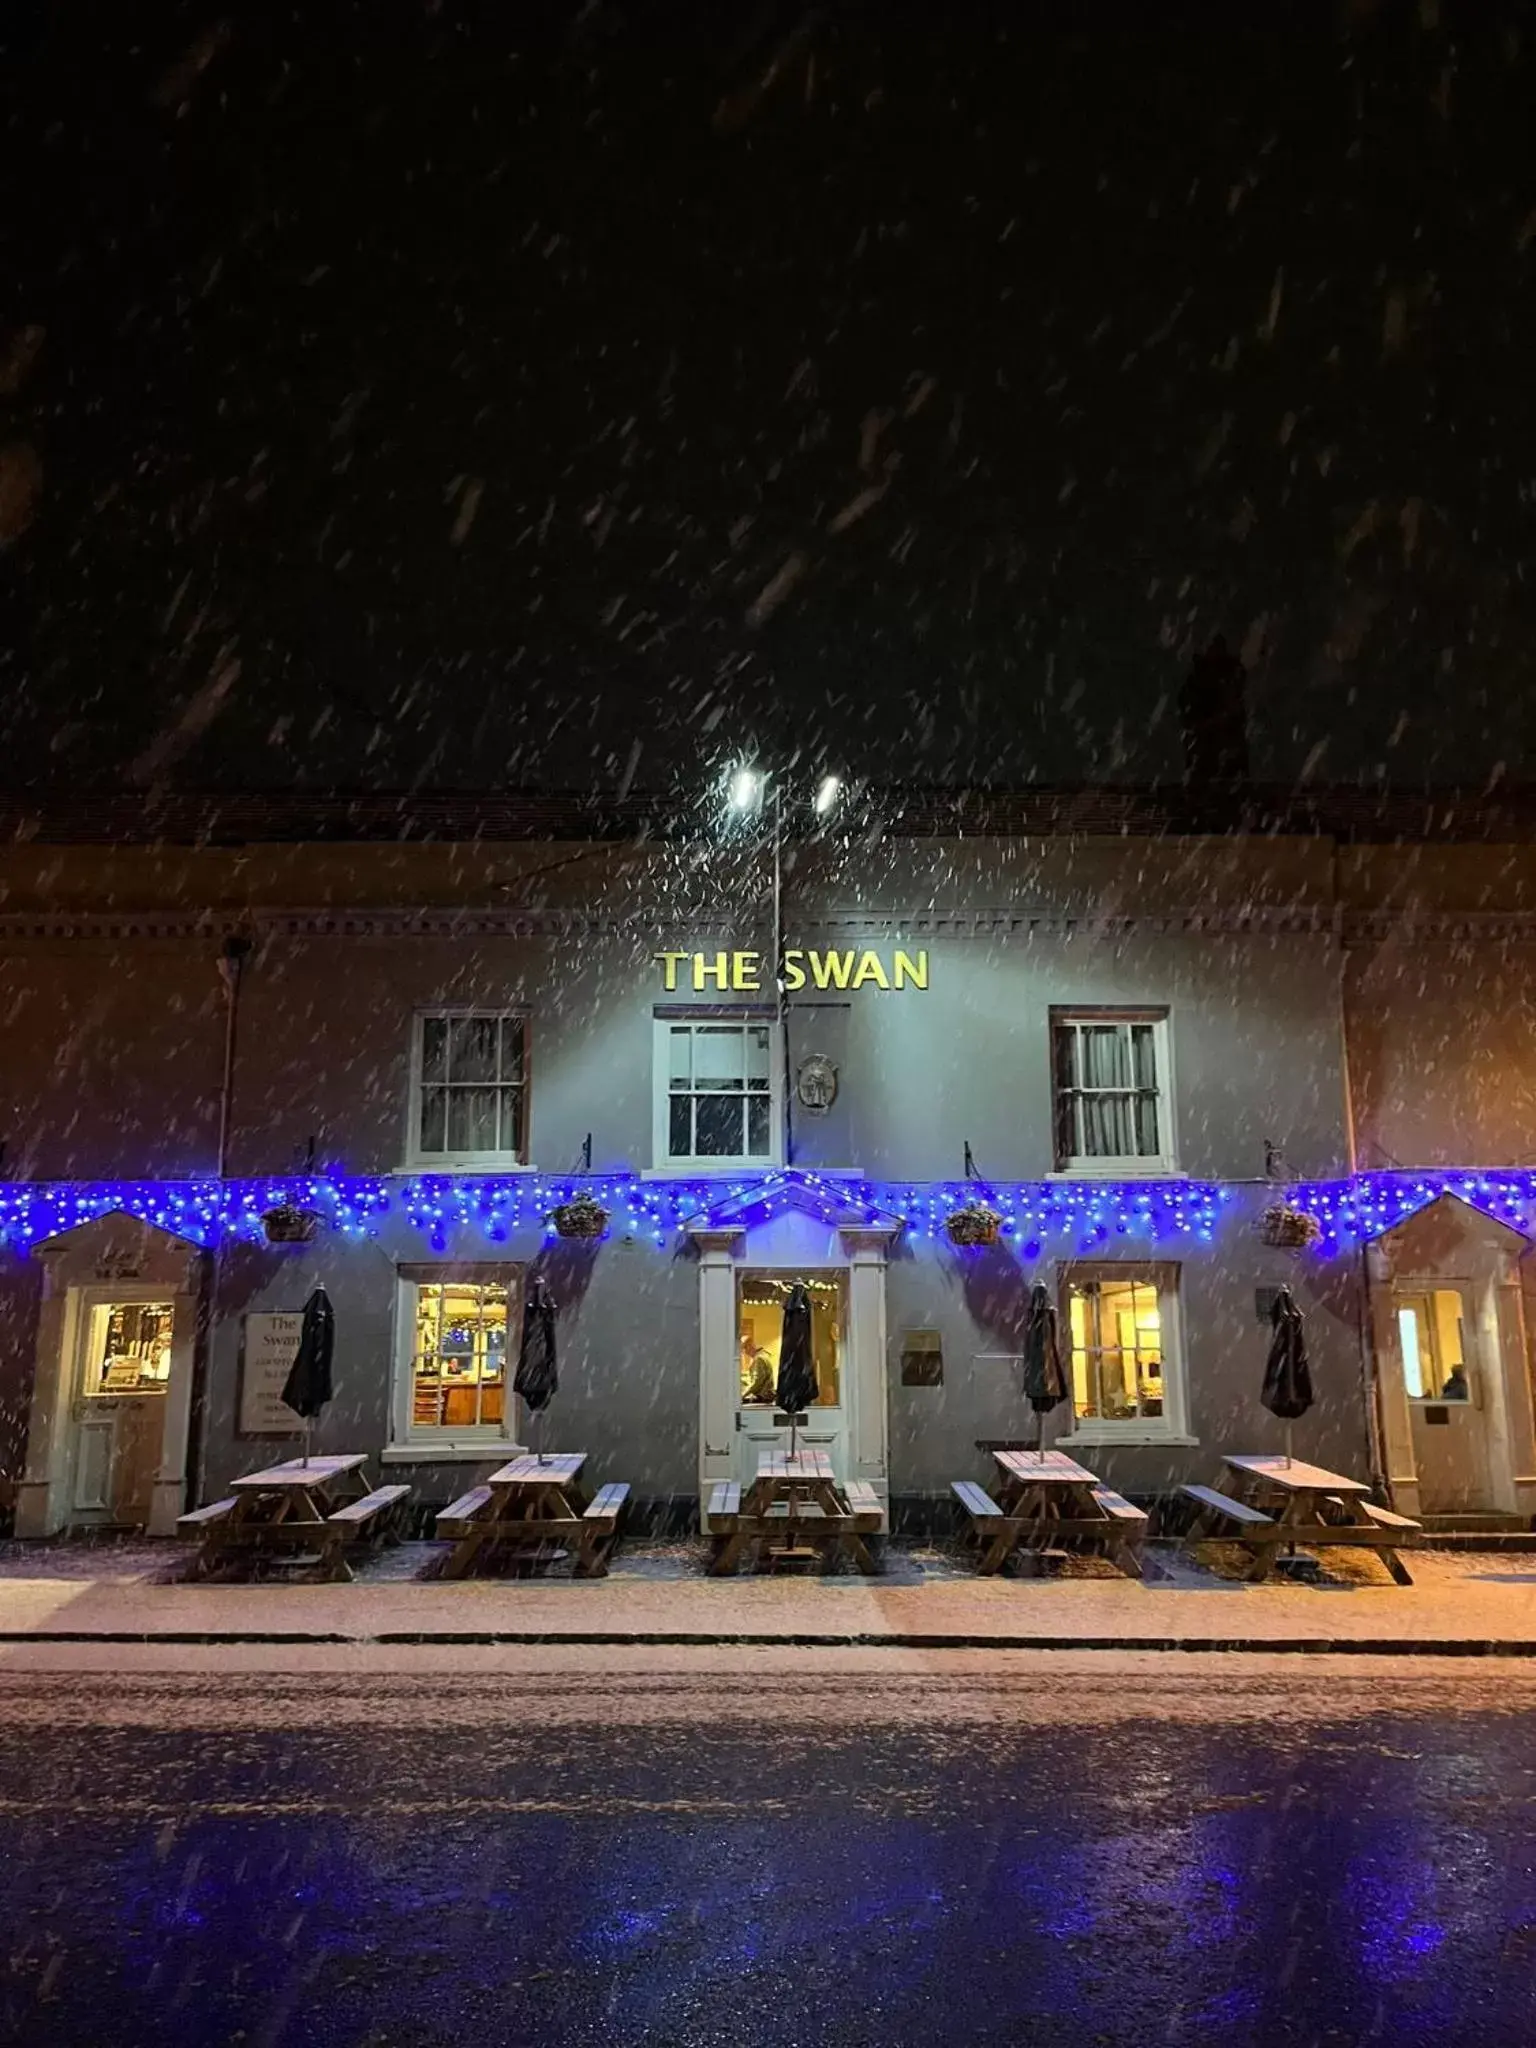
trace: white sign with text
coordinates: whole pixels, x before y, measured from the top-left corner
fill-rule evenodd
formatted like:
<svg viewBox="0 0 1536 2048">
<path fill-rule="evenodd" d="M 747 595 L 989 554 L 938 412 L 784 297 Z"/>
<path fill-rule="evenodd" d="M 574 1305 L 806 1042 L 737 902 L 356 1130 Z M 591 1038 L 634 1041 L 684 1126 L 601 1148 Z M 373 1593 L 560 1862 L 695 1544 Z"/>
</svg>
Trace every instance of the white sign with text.
<svg viewBox="0 0 1536 2048">
<path fill-rule="evenodd" d="M 249 1313 L 244 1318 L 243 1357 L 239 1419 L 239 1433 L 244 1436 L 263 1435 L 297 1436 L 303 1429 L 302 1420 L 280 1398 L 297 1351 L 302 1325 L 301 1311 Z"/>
</svg>

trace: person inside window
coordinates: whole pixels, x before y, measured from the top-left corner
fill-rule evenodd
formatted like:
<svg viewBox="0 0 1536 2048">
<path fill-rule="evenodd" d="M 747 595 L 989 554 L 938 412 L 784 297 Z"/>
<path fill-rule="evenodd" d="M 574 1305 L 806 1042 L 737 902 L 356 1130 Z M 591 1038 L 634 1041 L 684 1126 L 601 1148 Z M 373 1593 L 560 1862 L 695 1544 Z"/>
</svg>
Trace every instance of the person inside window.
<svg viewBox="0 0 1536 2048">
<path fill-rule="evenodd" d="M 1442 1386 L 1440 1398 L 1445 1401 L 1467 1401 L 1470 1397 L 1470 1391 L 1465 1365 L 1459 1361 L 1447 1376 Z"/>
</svg>

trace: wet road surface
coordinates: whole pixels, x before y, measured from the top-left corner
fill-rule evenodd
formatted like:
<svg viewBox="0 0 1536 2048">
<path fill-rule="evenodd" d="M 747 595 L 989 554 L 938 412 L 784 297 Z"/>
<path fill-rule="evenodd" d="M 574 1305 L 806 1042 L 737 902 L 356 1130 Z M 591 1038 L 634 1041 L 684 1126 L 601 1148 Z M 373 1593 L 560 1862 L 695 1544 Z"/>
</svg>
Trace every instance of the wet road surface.
<svg viewBox="0 0 1536 2048">
<path fill-rule="evenodd" d="M 1386 2044 L 1386 2048 L 1496 2048 L 1536 2040 L 1536 1672 L 1514 1665 L 1160 1656 L 456 1650 L 291 1653 L 111 1652 L 115 1670 L 36 1652 L 0 1667 L 0 2040 L 28 2044 L 240 2043 L 270 2048 L 411 2048 L 415 2043 L 796 2044 Z"/>
</svg>

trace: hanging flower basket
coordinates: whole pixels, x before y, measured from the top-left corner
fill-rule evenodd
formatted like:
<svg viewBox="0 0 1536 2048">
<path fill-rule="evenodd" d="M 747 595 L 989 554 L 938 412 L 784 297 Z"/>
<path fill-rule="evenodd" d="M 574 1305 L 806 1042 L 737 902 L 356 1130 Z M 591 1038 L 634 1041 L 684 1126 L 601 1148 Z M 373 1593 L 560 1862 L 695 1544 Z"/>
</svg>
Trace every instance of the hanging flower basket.
<svg viewBox="0 0 1536 2048">
<path fill-rule="evenodd" d="M 1321 1227 L 1317 1219 L 1310 1213 L 1285 1204 L 1276 1204 L 1264 1210 L 1259 1227 L 1260 1240 L 1267 1246 L 1286 1249 L 1304 1249 L 1316 1243 L 1321 1235 Z"/>
<path fill-rule="evenodd" d="M 262 1222 L 267 1241 L 271 1244 L 306 1244 L 313 1241 L 317 1233 L 319 1218 L 315 1213 L 302 1210 L 293 1204 L 283 1204 L 263 1213 Z"/>
<path fill-rule="evenodd" d="M 968 1204 L 951 1212 L 945 1223 L 946 1233 L 951 1243 L 961 1247 L 990 1246 L 998 1243 L 1003 1219 L 998 1212 L 982 1204 Z"/>
<path fill-rule="evenodd" d="M 552 1219 L 556 1232 L 561 1238 L 575 1240 L 593 1240 L 601 1237 L 609 1222 L 609 1213 L 589 1193 L 582 1193 L 569 1202 L 558 1206 L 552 1211 Z"/>
</svg>

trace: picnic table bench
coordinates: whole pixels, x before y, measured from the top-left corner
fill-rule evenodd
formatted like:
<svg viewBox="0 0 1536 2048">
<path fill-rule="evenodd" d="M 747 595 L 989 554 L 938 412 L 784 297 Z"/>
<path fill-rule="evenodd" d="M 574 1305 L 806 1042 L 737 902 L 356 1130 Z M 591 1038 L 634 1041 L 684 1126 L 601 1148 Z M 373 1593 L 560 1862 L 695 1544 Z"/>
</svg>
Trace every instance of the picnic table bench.
<svg viewBox="0 0 1536 2048">
<path fill-rule="evenodd" d="M 1179 1490 L 1196 1504 L 1196 1516 L 1187 1540 L 1200 1540 L 1216 1533 L 1248 1550 L 1253 1561 L 1246 1578 L 1259 1583 L 1272 1572 L 1281 1547 L 1364 1547 L 1376 1550 L 1396 1584 L 1413 1583 L 1398 1551 L 1421 1540 L 1421 1524 L 1369 1501 L 1367 1485 L 1283 1454 L 1228 1455 L 1223 1462 L 1235 1477 L 1232 1494 L 1204 1485 L 1187 1484 Z"/>
<path fill-rule="evenodd" d="M 630 1492 L 628 1482 L 609 1482 L 590 1500 L 580 1480 L 587 1454 L 569 1453 L 540 1458 L 530 1454 L 515 1457 L 436 1516 L 436 1534 L 455 1543 L 442 1568 L 442 1576 L 455 1579 L 494 1554 L 538 1561 L 560 1552 L 573 1554 L 574 1577 L 605 1576 Z"/>
<path fill-rule="evenodd" d="M 977 1569 L 984 1575 L 996 1574 L 1016 1550 L 1037 1550 L 1068 1542 L 1100 1548 L 1130 1577 L 1140 1577 L 1148 1519 L 1145 1512 L 1102 1483 L 1097 1476 L 1060 1451 L 1044 1452 L 1000 1450 L 991 1453 L 999 1469 L 998 1501 L 976 1481 L 953 1481 L 951 1490 L 970 1517 L 971 1529 L 981 1546 Z"/>
<path fill-rule="evenodd" d="M 187 1575 L 193 1579 L 263 1555 L 291 1563 L 312 1562 L 324 1579 L 346 1581 L 353 1577 L 349 1559 L 378 1544 L 398 1539 L 398 1520 L 412 1489 L 403 1483 L 369 1489 L 364 1472 L 367 1454 L 337 1454 L 293 1460 L 233 1480 L 229 1496 L 178 1517 L 177 1532 L 200 1543 Z"/>
<path fill-rule="evenodd" d="M 839 1554 L 847 1554 L 861 1571 L 871 1575 L 880 1567 L 868 1539 L 884 1533 L 885 1512 L 876 1490 L 866 1481 L 838 1482 L 827 1452 L 808 1448 L 795 1454 L 771 1451 L 760 1457 L 756 1478 L 745 1489 L 738 1481 L 718 1482 L 711 1490 L 707 1509 L 714 1546 L 709 1571 L 717 1575 L 735 1572 L 747 1548 L 781 1559 L 820 1558 L 824 1571 L 832 1568 Z"/>
</svg>

